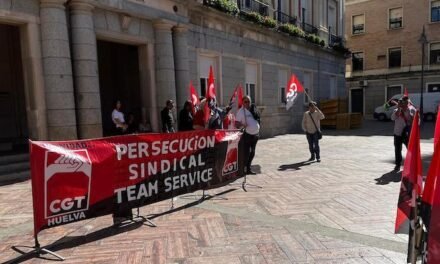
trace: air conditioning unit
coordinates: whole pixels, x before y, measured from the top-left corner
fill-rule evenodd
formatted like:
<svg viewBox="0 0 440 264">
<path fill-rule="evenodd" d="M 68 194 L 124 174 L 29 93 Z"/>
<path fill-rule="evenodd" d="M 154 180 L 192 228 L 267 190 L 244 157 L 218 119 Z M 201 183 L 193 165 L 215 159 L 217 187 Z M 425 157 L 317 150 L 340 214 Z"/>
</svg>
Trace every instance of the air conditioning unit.
<svg viewBox="0 0 440 264">
<path fill-rule="evenodd" d="M 368 86 L 368 81 L 366 80 L 361 80 L 363 81 L 359 81 L 359 85 L 362 87 L 364 87 Z"/>
</svg>

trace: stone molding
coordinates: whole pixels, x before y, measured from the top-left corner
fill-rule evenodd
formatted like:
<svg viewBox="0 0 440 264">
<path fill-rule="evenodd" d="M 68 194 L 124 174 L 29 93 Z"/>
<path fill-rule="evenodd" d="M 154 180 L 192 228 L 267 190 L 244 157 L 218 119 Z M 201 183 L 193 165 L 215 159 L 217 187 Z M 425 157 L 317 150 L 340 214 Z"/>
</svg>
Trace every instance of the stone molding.
<svg viewBox="0 0 440 264">
<path fill-rule="evenodd" d="M 67 0 L 40 0 L 40 7 L 43 8 L 54 8 L 65 9 L 65 2 L 66 4 Z"/>
<path fill-rule="evenodd" d="M 163 20 L 156 20 L 158 21 L 154 21 L 153 24 L 154 29 L 160 31 L 171 31 L 174 26 L 175 25 L 171 22 L 170 22 Z"/>
<path fill-rule="evenodd" d="M 69 7 L 71 8 L 71 12 L 72 14 L 81 13 L 91 14 L 93 10 L 96 7 L 93 5 L 93 1 L 87 0 L 71 0 L 69 3 Z"/>
<path fill-rule="evenodd" d="M 178 25 L 173 27 L 172 29 L 174 33 L 185 33 L 189 31 L 189 27 L 186 25 L 180 24 Z"/>
</svg>

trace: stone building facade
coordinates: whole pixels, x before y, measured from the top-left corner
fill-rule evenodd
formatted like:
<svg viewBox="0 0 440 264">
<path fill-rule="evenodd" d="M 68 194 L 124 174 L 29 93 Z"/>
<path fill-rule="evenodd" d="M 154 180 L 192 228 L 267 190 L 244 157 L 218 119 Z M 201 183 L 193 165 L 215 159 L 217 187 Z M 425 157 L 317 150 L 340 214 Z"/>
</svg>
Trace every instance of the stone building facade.
<svg viewBox="0 0 440 264">
<path fill-rule="evenodd" d="M 262 137 L 269 137 L 299 129 L 305 99 L 302 94 L 293 110 L 286 111 L 281 98 L 291 72 L 297 74 L 315 100 L 340 96 L 345 94 L 344 57 L 326 45 L 322 47 L 228 14 L 206 5 L 210 1 L 189 0 L 0 0 L 0 66 L 1 75 L 12 73 L 3 84 L 2 98 L 1 119 L 12 128 L 1 135 L 0 143 L 17 142 L 26 138 L 38 140 L 63 140 L 102 137 L 110 125 L 114 99 L 122 100 L 125 111 L 133 113 L 139 120 L 144 119 L 151 124 L 153 131 L 160 131 L 160 112 L 168 98 L 175 100 L 179 110 L 188 96 L 188 85 L 191 80 L 201 95 L 205 86 L 209 65 L 213 65 L 220 105 L 226 105 L 236 85 L 241 83 L 256 102 L 262 113 Z M 331 6 L 318 0 L 311 1 L 283 0 L 270 3 L 260 3 L 272 10 L 271 17 L 295 18 L 295 23 L 301 23 L 301 12 L 309 14 L 302 22 L 318 29 L 315 33 L 327 42 L 330 37 L 328 29 L 330 23 L 334 25 L 331 34 L 342 36 L 343 22 L 342 17 L 343 1 L 331 0 Z M 245 6 L 256 1 L 238 1 Z"/>
<path fill-rule="evenodd" d="M 422 88 L 425 93 L 440 92 L 440 1 L 436 0 L 411 1 L 399 0 L 382 1 L 378 0 L 347 0 L 345 5 L 346 35 L 347 46 L 352 53 L 352 58 L 347 60 L 346 83 L 350 100 L 350 108 L 352 112 L 363 112 L 366 118 L 372 118 L 375 107 L 382 105 L 395 94 L 403 94 L 405 87 L 409 93 L 420 93 Z M 425 44 L 424 75 L 423 87 L 421 81 L 422 59 L 422 44 L 420 40 L 424 27 L 427 40 Z"/>
</svg>

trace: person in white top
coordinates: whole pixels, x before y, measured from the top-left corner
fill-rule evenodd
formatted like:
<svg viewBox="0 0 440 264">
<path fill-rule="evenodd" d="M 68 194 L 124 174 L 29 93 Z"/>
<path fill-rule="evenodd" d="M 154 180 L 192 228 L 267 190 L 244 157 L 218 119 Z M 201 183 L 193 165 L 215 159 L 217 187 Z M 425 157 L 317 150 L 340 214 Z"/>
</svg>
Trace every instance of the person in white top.
<svg viewBox="0 0 440 264">
<path fill-rule="evenodd" d="M 399 171 L 401 166 L 402 160 L 402 153 L 401 155 L 402 147 L 403 143 L 407 148 L 408 144 L 409 136 L 411 130 L 412 120 L 416 110 L 414 106 L 409 105 L 408 97 L 404 97 L 398 100 L 398 107 L 394 111 L 391 116 L 391 120 L 395 121 L 394 128 L 394 137 L 395 159 L 395 166 L 394 170 Z"/>
<path fill-rule="evenodd" d="M 320 120 L 324 119 L 325 117 L 321 111 L 316 105 L 316 103 L 311 101 L 309 104 L 309 111 L 304 112 L 302 123 L 302 128 L 306 134 L 309 146 L 309 150 L 311 154 L 309 161 L 314 161 L 316 157 L 317 162 L 321 162 L 320 156 L 319 137 L 319 133 L 321 133 L 320 128 Z"/>
<path fill-rule="evenodd" d="M 255 155 L 255 151 L 257 142 L 259 138 L 260 122 L 260 117 L 255 105 L 251 104 L 251 100 L 249 96 L 243 96 L 243 106 L 237 111 L 235 123 L 237 128 L 244 128 L 244 132 L 243 136 L 244 142 L 244 146 L 246 153 L 250 153 L 247 156 L 246 169 L 246 174 L 257 174 L 251 170 L 252 161 Z"/>
<path fill-rule="evenodd" d="M 121 101 L 117 100 L 115 103 L 115 108 L 112 113 L 112 120 L 115 126 L 117 136 L 118 135 L 126 134 L 125 133 L 128 127 L 125 121 L 124 115 L 121 111 L 121 107 L 122 107 Z"/>
</svg>

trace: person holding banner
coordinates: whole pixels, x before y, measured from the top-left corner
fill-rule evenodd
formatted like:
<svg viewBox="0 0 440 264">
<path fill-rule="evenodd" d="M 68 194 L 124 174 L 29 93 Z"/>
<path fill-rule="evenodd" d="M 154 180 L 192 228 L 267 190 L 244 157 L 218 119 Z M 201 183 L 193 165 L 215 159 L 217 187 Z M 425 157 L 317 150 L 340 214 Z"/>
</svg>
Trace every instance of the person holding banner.
<svg viewBox="0 0 440 264">
<path fill-rule="evenodd" d="M 193 130 L 193 121 L 192 106 L 192 102 L 189 100 L 187 100 L 184 104 L 184 106 L 179 115 L 179 125 L 178 127 L 179 131 L 188 131 Z"/>
<path fill-rule="evenodd" d="M 304 113 L 302 123 L 302 128 L 306 134 L 307 139 L 311 156 L 308 161 L 314 161 L 316 157 L 317 162 L 321 162 L 320 155 L 320 149 L 319 145 L 320 133 L 321 133 L 320 128 L 320 120 L 324 119 L 325 117 L 321 110 L 317 107 L 316 102 L 310 101 L 308 107 L 309 105 L 309 110 Z"/>
<path fill-rule="evenodd" d="M 409 134 L 411 130 L 411 126 L 413 117 L 415 113 L 415 107 L 408 107 L 409 102 L 408 101 L 408 97 L 404 97 L 398 100 L 398 107 L 394 111 L 391 116 L 391 118 L 394 122 L 394 137 L 395 159 L 395 166 L 394 170 L 399 171 L 401 166 L 402 160 L 402 153 L 401 155 L 402 148 L 402 144 L 408 147 Z"/>
<path fill-rule="evenodd" d="M 245 174 L 257 174 L 251 170 L 252 161 L 255 155 L 255 151 L 257 142 L 259 138 L 260 122 L 259 124 L 260 116 L 254 104 L 251 105 L 251 100 L 249 96 L 244 96 L 242 101 L 243 103 L 243 107 L 239 109 L 236 115 L 236 127 L 244 130 L 243 136 L 245 152 L 247 155 L 246 169 Z"/>
<path fill-rule="evenodd" d="M 218 107 L 216 102 L 214 101 L 216 100 L 212 100 L 209 104 L 209 105 L 211 112 L 211 116 L 208 122 L 208 128 L 211 129 L 224 129 L 223 125 L 225 117 L 226 117 L 231 109 L 231 106 L 227 106 L 225 110 L 222 109 Z"/>
<path fill-rule="evenodd" d="M 171 100 L 167 100 L 166 102 L 166 106 L 161 112 L 162 128 L 162 132 L 165 133 L 171 133 L 175 132 L 173 125 L 174 123 L 174 118 L 172 114 L 172 110 L 174 107 L 174 102 Z"/>
</svg>

